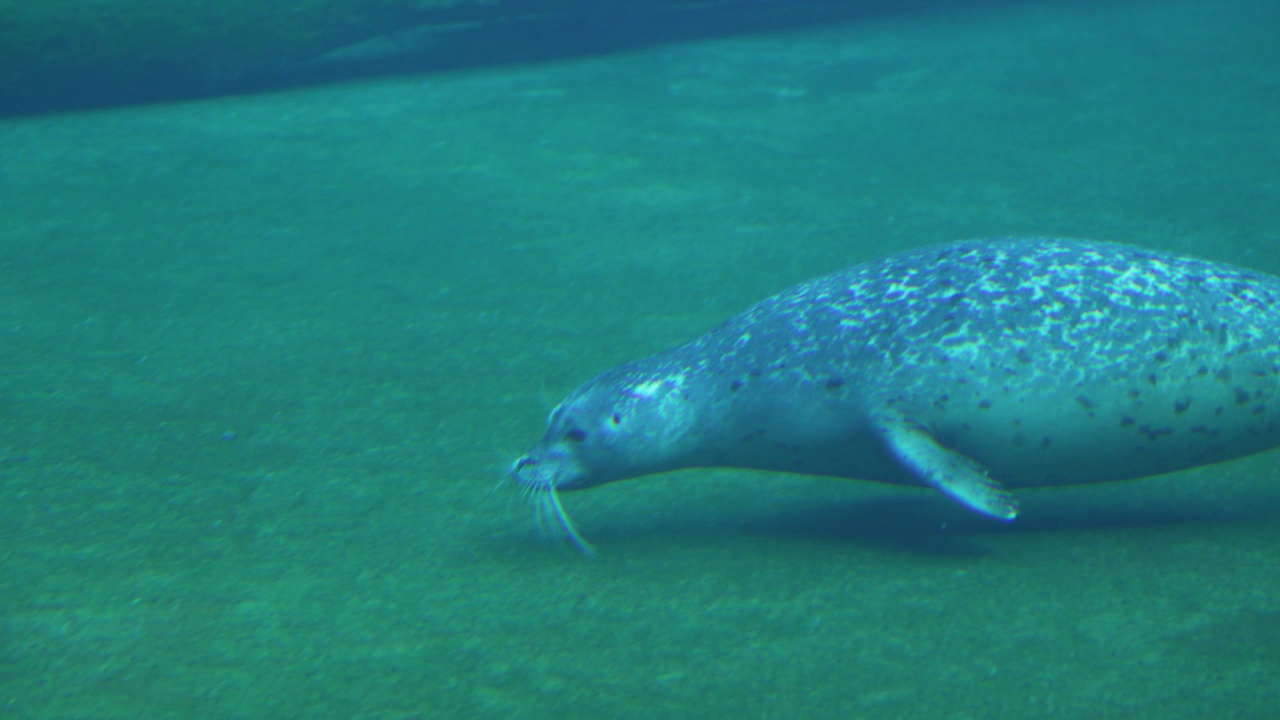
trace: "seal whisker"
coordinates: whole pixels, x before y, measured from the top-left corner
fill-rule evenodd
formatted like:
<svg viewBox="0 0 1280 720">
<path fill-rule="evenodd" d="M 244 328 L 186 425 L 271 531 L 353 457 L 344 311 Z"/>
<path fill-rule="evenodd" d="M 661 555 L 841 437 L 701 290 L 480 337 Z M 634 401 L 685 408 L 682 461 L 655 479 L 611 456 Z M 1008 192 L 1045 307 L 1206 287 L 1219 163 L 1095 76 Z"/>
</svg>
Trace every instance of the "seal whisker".
<svg viewBox="0 0 1280 720">
<path fill-rule="evenodd" d="M 595 548 L 579 534 L 560 502 L 554 485 L 548 485 L 545 494 L 545 498 L 548 502 L 548 506 L 556 523 L 574 546 L 584 553 L 590 556 L 595 555 Z"/>
<path fill-rule="evenodd" d="M 540 495 L 530 495 L 528 496 L 533 506 L 535 524 L 539 537 L 545 540 L 548 536 L 544 505 Z"/>
<path fill-rule="evenodd" d="M 496 493 L 501 489 L 505 488 L 511 485 L 514 479 L 512 472 L 509 469 L 504 471 L 499 479 L 488 492 L 487 495 L 492 495 Z M 525 497 L 523 487 L 517 494 L 508 494 L 508 498 L 506 508 L 509 512 L 511 506 L 512 498 L 517 496 L 522 502 Z"/>
<path fill-rule="evenodd" d="M 544 378 L 539 378 L 539 390 L 538 394 L 543 404 L 544 408 L 547 412 L 551 412 L 557 405 L 557 403 L 551 395 L 547 391 Z"/>
<path fill-rule="evenodd" d="M 510 472 L 503 474 L 495 484 L 490 489 L 487 494 L 492 495 L 498 492 L 500 488 L 502 488 L 510 482 Z"/>
<path fill-rule="evenodd" d="M 541 492 L 538 496 L 540 512 L 540 521 L 542 524 L 540 530 L 544 539 L 559 540 L 563 534 L 559 527 L 558 522 L 554 519 L 555 511 L 546 492 Z"/>
<path fill-rule="evenodd" d="M 488 464 L 489 470 L 498 473 L 498 479 L 487 494 L 491 495 L 496 493 L 513 479 L 514 463 L 507 461 L 499 463 L 496 462 Z M 514 454 L 508 454 L 507 457 L 511 457 Z"/>
<path fill-rule="evenodd" d="M 514 493 L 509 493 L 507 496 L 506 510 L 509 514 L 512 504 L 517 501 L 524 503 L 526 502 L 526 496 L 523 488 Z M 509 476 L 503 479 L 502 484 L 509 484 L 510 481 Z"/>
</svg>

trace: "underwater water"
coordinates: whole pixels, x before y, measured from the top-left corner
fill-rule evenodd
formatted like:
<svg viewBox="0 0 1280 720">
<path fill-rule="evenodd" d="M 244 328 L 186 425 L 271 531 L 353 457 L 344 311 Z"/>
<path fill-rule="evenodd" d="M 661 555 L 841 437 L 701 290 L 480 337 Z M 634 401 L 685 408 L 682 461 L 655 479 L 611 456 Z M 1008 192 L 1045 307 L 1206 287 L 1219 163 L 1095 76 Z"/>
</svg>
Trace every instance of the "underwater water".
<svg viewBox="0 0 1280 720">
<path fill-rule="evenodd" d="M 1033 234 L 1119 240 L 1280 273 L 1280 59 L 1273 2 L 1047 2 L 885 13 L 790 33 L 741 35 L 577 59 L 423 74 L 250 96 L 0 120 L 0 718 L 1273 718 L 1280 708 L 1280 453 L 1140 481 L 1017 493 L 1024 511 L 1012 525 L 977 518 L 933 492 L 846 481 L 724 470 L 688 471 L 561 495 L 578 528 L 600 551 L 592 559 L 539 537 L 532 510 L 501 482 L 506 466 L 540 436 L 549 406 L 597 372 L 694 337 L 757 300 L 807 278 L 905 248 L 966 237 Z"/>
</svg>

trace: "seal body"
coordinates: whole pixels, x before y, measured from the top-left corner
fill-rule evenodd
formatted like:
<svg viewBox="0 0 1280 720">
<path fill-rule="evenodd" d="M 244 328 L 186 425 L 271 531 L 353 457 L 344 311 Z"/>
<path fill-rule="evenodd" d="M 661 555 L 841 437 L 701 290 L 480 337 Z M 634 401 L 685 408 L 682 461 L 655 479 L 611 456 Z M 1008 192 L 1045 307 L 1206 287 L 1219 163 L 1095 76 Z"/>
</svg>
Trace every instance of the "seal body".
<svg viewBox="0 0 1280 720">
<path fill-rule="evenodd" d="M 1011 520 L 1018 511 L 1008 488 L 1078 484 L 1124 480 L 1223 461 L 1280 445 L 1280 277 L 1111 242 L 1029 238 L 963 241 L 904 252 L 801 284 L 765 300 L 686 345 L 606 371 L 573 392 L 551 412 L 545 437 L 510 468 L 514 482 L 536 491 L 572 490 L 673 469 L 704 466 L 752 468 L 930 486 L 985 515 Z"/>
</svg>

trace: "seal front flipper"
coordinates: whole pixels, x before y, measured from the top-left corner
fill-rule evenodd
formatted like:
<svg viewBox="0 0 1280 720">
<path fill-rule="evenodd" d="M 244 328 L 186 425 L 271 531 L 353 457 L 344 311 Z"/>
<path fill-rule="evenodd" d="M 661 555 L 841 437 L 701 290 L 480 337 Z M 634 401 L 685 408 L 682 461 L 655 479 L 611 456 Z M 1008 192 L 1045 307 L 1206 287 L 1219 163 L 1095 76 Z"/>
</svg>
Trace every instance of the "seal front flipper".
<svg viewBox="0 0 1280 720">
<path fill-rule="evenodd" d="M 989 477 L 985 469 L 971 458 L 942 446 L 920 425 L 896 413 L 882 413 L 877 415 L 875 423 L 892 455 L 907 469 L 927 484 L 977 512 L 1002 520 L 1013 520 L 1017 514 L 1016 501 L 1004 487 Z"/>
</svg>

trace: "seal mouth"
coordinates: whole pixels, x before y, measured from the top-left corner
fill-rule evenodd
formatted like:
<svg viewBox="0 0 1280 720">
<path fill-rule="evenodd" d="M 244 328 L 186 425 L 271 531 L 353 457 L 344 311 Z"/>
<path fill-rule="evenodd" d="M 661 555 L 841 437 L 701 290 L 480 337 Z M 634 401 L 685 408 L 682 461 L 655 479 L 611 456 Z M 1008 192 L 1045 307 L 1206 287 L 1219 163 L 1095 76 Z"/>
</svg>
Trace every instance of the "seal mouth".
<svg viewBox="0 0 1280 720">
<path fill-rule="evenodd" d="M 537 477 L 539 473 L 534 469 L 540 462 L 535 458 L 526 455 L 517 459 L 513 464 L 508 476 L 519 486 L 521 499 L 534 506 L 536 523 L 541 535 L 554 537 L 567 541 L 580 551 L 589 556 L 595 554 L 595 547 L 583 538 L 576 528 L 560 501 L 555 483 L 551 479 Z M 532 480 L 521 475 L 521 471 L 530 472 L 536 476 Z"/>
</svg>

